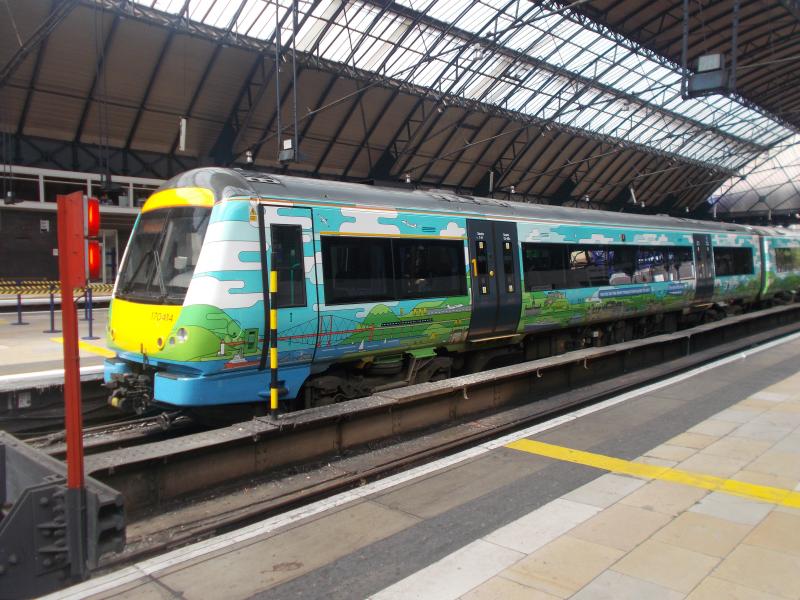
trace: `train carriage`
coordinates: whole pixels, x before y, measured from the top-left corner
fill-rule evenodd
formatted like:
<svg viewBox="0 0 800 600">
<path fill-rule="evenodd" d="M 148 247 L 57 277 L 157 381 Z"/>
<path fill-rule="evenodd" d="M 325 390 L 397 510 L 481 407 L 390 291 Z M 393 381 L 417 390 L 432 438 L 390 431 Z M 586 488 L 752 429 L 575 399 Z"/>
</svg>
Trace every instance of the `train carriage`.
<svg viewBox="0 0 800 600">
<path fill-rule="evenodd" d="M 776 296 L 787 297 L 794 292 L 800 289 L 800 235 L 790 230 L 773 228 L 758 228 L 761 237 L 762 253 L 765 265 L 764 276 L 761 293 L 761 298 L 772 298 Z"/>
<path fill-rule="evenodd" d="M 121 267 L 110 309 L 108 340 L 118 357 L 107 361 L 105 378 L 113 389 L 111 404 L 140 411 L 151 405 L 190 408 L 257 402 L 267 388 L 268 310 L 276 308 L 279 374 L 283 401 L 300 406 L 335 402 L 414 382 L 446 377 L 455 369 L 477 369 L 494 356 L 523 348 L 529 357 L 545 355 L 574 346 L 615 342 L 661 329 L 670 330 L 709 307 L 746 306 L 764 296 L 787 295 L 799 288 L 798 236 L 735 225 L 517 203 L 437 192 L 407 191 L 207 167 L 191 171 L 169 181 L 147 201 L 135 227 Z M 278 272 L 278 292 L 272 307 L 266 283 L 270 269 Z"/>
</svg>

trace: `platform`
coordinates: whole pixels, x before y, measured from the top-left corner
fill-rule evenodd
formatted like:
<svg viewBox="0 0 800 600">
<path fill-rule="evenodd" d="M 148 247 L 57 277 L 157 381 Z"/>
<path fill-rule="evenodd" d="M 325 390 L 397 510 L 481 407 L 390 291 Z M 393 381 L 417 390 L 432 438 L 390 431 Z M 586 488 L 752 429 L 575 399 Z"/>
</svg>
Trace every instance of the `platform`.
<svg viewBox="0 0 800 600">
<path fill-rule="evenodd" d="M 22 319 L 28 325 L 16 325 L 17 313 L 0 313 L 0 391 L 28 388 L 34 385 L 53 385 L 63 382 L 63 357 L 61 333 L 46 333 L 50 328 L 50 314 L 48 310 L 23 312 Z M 102 360 L 115 354 L 106 347 L 105 332 L 108 310 L 104 308 L 93 309 L 93 335 L 99 339 L 79 341 L 83 378 L 102 378 Z M 84 312 L 82 308 L 78 310 L 80 337 L 88 336 L 88 322 L 83 320 Z M 61 329 L 60 311 L 55 311 L 55 329 Z"/>
<path fill-rule="evenodd" d="M 800 585 L 800 335 L 795 335 L 632 392 L 236 531 L 183 548 L 60 592 L 57 598 L 300 598 L 599 598 L 798 598 Z"/>
</svg>

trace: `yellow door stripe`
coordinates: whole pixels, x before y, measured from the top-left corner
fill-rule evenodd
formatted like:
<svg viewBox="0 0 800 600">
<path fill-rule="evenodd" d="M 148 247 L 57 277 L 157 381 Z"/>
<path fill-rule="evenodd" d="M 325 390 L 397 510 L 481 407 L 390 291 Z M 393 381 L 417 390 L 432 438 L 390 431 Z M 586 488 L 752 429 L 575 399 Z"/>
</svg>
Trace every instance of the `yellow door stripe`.
<svg viewBox="0 0 800 600">
<path fill-rule="evenodd" d="M 116 356 L 116 353 L 106 348 L 80 340 L 78 342 L 79 348 L 88 352 L 102 356 L 106 358 L 112 358 Z M 63 337 L 55 337 L 50 340 L 63 345 Z"/>
<path fill-rule="evenodd" d="M 760 485 L 672 468 L 635 462 L 554 445 L 528 439 L 521 439 L 505 446 L 509 448 L 558 460 L 579 464 L 616 473 L 624 474 L 645 479 L 656 479 L 725 493 L 749 499 L 758 500 L 800 509 L 800 492 L 768 486 Z"/>
</svg>

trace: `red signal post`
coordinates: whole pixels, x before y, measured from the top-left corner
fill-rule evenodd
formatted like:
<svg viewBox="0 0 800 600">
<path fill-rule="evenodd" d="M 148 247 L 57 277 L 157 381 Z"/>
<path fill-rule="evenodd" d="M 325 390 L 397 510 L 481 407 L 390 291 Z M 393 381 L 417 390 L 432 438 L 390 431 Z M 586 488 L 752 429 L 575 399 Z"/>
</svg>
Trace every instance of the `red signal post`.
<svg viewBox="0 0 800 600">
<path fill-rule="evenodd" d="M 100 243 L 95 239 L 99 232 L 100 223 L 99 204 L 96 199 L 85 199 L 79 191 L 71 194 L 57 196 L 59 260 L 63 331 L 65 422 L 67 447 L 68 529 L 71 547 L 81 550 L 80 556 L 86 556 L 86 550 L 84 546 L 85 532 L 84 454 L 83 449 L 78 320 L 73 294 L 75 289 L 85 287 L 90 279 L 96 278 L 100 270 Z M 85 560 L 76 560 L 71 563 L 73 576 L 82 579 L 88 575 Z"/>
</svg>

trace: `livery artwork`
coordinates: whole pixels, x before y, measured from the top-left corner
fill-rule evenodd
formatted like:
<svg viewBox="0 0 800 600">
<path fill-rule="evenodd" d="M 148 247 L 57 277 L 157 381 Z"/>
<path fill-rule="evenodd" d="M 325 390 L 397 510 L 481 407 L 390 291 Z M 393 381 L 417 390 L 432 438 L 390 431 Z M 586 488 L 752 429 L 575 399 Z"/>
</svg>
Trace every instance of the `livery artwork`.
<svg viewBox="0 0 800 600">
<path fill-rule="evenodd" d="M 485 259 L 471 253 L 468 219 L 488 219 L 475 204 L 453 202 L 431 211 L 328 199 L 322 182 L 316 197 L 257 196 L 243 184 L 211 204 L 204 199 L 197 211 L 209 211 L 204 237 L 184 232 L 171 238 L 166 224 L 160 237 L 179 248 L 170 263 L 140 271 L 176 270 L 174 277 L 160 277 L 161 297 L 168 299 L 172 284 L 185 286 L 181 302 L 145 302 L 115 290 L 107 340 L 119 357 L 106 363 L 106 379 L 122 376 L 140 363 L 155 370 L 155 400 L 173 405 L 208 404 L 257 400 L 265 387 L 264 361 L 267 306 L 262 282 L 273 261 L 284 261 L 280 286 L 287 298 L 277 311 L 279 371 L 286 397 L 294 398 L 309 377 L 341 362 L 398 356 L 433 357 L 440 349 L 454 354 L 469 349 L 470 322 L 473 315 L 472 281 Z M 702 265 L 692 258 L 693 231 L 565 222 L 527 217 L 515 220 L 517 243 L 511 248 L 508 234 L 498 239 L 518 255 L 507 266 L 521 271 L 504 283 L 518 297 L 517 340 L 530 333 L 683 309 L 696 301 L 699 269 L 711 276 L 708 302 L 752 301 L 761 295 L 800 288 L 800 268 L 776 270 L 776 248 L 800 248 L 799 236 L 728 232 L 710 232 L 711 247 L 728 249 L 732 258 L 740 248 L 751 258 L 742 275 L 714 274 L 714 263 Z M 382 300 L 359 300 L 376 295 L 378 283 L 361 279 L 344 264 L 325 264 L 324 245 L 353 253 L 352 262 L 373 267 L 378 258 L 352 248 L 390 248 L 396 258 L 379 266 L 391 278 L 405 261 L 424 260 L 432 272 L 419 272 L 404 283 L 425 297 L 413 298 L 398 287 Z M 157 192 L 159 207 L 191 205 L 191 190 L 169 188 Z M 336 268 L 356 300 L 350 301 L 325 277 L 325 269 Z M 547 278 L 545 260 L 560 264 L 558 277 L 585 277 L 583 284 Z M 489 265 L 481 281 L 491 281 L 503 260 L 499 249 Z M 451 260 L 446 266 L 423 254 L 437 248 Z M 432 285 L 447 280 L 453 293 L 435 296 Z M 268 176 L 252 184 L 278 187 L 283 178 Z M 486 233 L 474 243 L 492 244 Z M 131 320 L 141 323 L 139 331 L 131 331 Z M 228 179 L 242 178 L 232 171 L 224 171 Z M 418 239 L 423 251 L 409 246 Z M 731 268 L 718 260 L 718 270 Z M 766 269 L 762 291 L 762 263 Z M 450 253 L 457 247 L 458 262 Z"/>
</svg>

